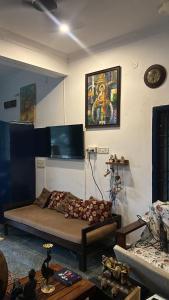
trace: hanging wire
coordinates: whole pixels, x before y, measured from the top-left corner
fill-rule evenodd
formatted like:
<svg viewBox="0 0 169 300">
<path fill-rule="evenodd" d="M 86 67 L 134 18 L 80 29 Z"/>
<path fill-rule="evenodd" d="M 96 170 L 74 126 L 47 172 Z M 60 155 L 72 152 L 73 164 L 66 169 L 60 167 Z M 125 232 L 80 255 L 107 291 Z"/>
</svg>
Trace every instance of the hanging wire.
<svg viewBox="0 0 169 300">
<path fill-rule="evenodd" d="M 96 181 L 94 175 L 93 169 L 90 158 L 90 152 L 88 153 L 89 157 L 89 162 L 91 170 L 93 180 L 96 186 L 99 191 L 103 201 L 104 199 L 103 194 Z"/>
</svg>

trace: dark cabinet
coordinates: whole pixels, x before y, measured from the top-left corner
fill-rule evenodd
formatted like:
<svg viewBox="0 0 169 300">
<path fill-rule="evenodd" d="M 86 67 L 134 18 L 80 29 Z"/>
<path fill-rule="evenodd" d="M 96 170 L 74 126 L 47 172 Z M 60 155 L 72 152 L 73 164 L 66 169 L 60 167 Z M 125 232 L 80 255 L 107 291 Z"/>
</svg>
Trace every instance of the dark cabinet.
<svg viewBox="0 0 169 300">
<path fill-rule="evenodd" d="M 34 127 L 30 124 L 8 123 L 0 121 L 0 209 L 1 221 L 4 210 L 17 207 L 31 203 L 35 198 L 35 168 L 34 145 Z"/>
</svg>

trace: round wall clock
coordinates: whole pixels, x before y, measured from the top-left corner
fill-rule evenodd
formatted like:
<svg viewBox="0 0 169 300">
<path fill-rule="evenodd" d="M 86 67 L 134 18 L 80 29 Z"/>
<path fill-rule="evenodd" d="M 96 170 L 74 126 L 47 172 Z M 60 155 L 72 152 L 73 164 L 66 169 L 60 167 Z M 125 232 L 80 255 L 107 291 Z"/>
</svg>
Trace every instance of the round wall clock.
<svg viewBox="0 0 169 300">
<path fill-rule="evenodd" d="M 166 70 L 163 66 L 156 64 L 151 66 L 145 71 L 144 77 L 144 81 L 147 86 L 151 88 L 156 88 L 162 85 L 166 78 Z"/>
</svg>

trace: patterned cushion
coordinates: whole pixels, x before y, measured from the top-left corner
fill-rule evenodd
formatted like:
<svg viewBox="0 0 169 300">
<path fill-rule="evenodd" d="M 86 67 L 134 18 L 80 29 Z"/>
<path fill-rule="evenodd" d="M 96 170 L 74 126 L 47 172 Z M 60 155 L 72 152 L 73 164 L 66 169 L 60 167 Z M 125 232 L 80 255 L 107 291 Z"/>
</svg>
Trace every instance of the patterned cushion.
<svg viewBox="0 0 169 300">
<path fill-rule="evenodd" d="M 152 233 L 152 237 L 159 239 L 160 229 L 160 223 L 162 219 L 162 221 L 167 231 L 167 235 L 169 238 L 169 202 L 162 202 L 158 200 L 159 201 L 154 202 L 150 208 L 150 210 L 144 215 L 143 220 L 147 222 Z M 147 227 L 144 231 L 143 236 L 144 239 L 144 235 L 147 236 L 149 232 L 149 230 Z"/>
<path fill-rule="evenodd" d="M 50 200 L 48 206 L 48 208 L 53 209 L 59 212 L 64 213 L 65 213 L 66 206 L 67 204 L 65 200 L 66 198 L 67 192 L 59 191 L 54 191 L 51 193 Z"/>
<path fill-rule="evenodd" d="M 89 224 L 98 223 L 98 222 L 102 222 L 111 217 L 112 215 L 111 210 L 112 206 L 112 202 L 106 201 L 98 200 L 92 197 L 91 196 L 89 200 L 84 201 L 76 197 L 77 198 L 71 199 L 70 197 L 69 201 L 68 210 L 65 215 L 66 218 L 70 217 L 73 218 L 83 219 L 84 220 L 89 221 Z"/>
<path fill-rule="evenodd" d="M 48 205 L 49 198 L 51 194 L 51 192 L 45 188 L 44 187 L 40 195 L 36 199 L 34 202 L 34 204 L 38 205 L 39 207 L 44 208 Z"/>
<path fill-rule="evenodd" d="M 104 222 L 104 221 L 112 216 L 112 211 L 111 213 L 112 206 L 112 202 L 109 201 L 99 200 L 93 197 L 90 197 L 89 200 L 86 200 L 85 203 L 86 210 L 84 214 L 89 222 L 89 224 L 97 223 L 100 222 Z"/>
<path fill-rule="evenodd" d="M 85 209 L 84 202 L 84 201 L 76 197 L 76 198 L 73 199 L 69 198 L 69 202 L 68 209 L 65 215 L 66 218 L 70 217 L 73 218 L 83 219 L 83 213 Z"/>
<path fill-rule="evenodd" d="M 129 251 L 145 260 L 146 262 L 150 263 L 159 268 L 161 268 L 167 272 L 169 272 L 169 254 L 164 252 L 160 250 L 160 243 L 155 241 L 150 242 L 152 243 L 151 244 L 147 241 L 141 241 L 134 246 L 127 250 Z M 154 247 L 153 245 L 154 242 Z"/>
<path fill-rule="evenodd" d="M 53 191 L 51 194 L 50 198 L 50 202 L 49 203 L 48 208 L 53 209 L 64 214 L 66 214 L 68 212 L 69 204 L 73 199 L 80 199 L 76 197 L 76 196 L 69 192 L 57 191 Z"/>
</svg>

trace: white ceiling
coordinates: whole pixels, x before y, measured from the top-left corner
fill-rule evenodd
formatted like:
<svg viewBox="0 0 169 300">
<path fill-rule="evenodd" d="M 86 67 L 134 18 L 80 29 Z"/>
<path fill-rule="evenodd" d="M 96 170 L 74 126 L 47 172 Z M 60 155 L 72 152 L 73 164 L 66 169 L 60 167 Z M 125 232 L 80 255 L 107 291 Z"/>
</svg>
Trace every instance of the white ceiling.
<svg viewBox="0 0 169 300">
<path fill-rule="evenodd" d="M 162 26 L 164 21 L 168 21 L 168 17 L 158 14 L 158 8 L 162 1 L 160 0 L 77 0 L 58 0 L 58 9 L 56 13 L 60 21 L 67 21 L 72 27 L 73 34 L 88 48 L 101 44 L 109 40 L 114 41 L 120 38 L 125 40 L 133 34 L 138 35 L 153 29 Z M 0 0 L 0 30 L 8 34 L 15 39 L 23 39 L 24 43 L 37 43 L 53 49 L 67 55 L 74 53 L 80 50 L 80 46 L 68 36 L 63 34 L 59 33 L 57 26 L 43 13 L 36 10 L 34 8 L 23 5 L 22 0 Z"/>
</svg>

